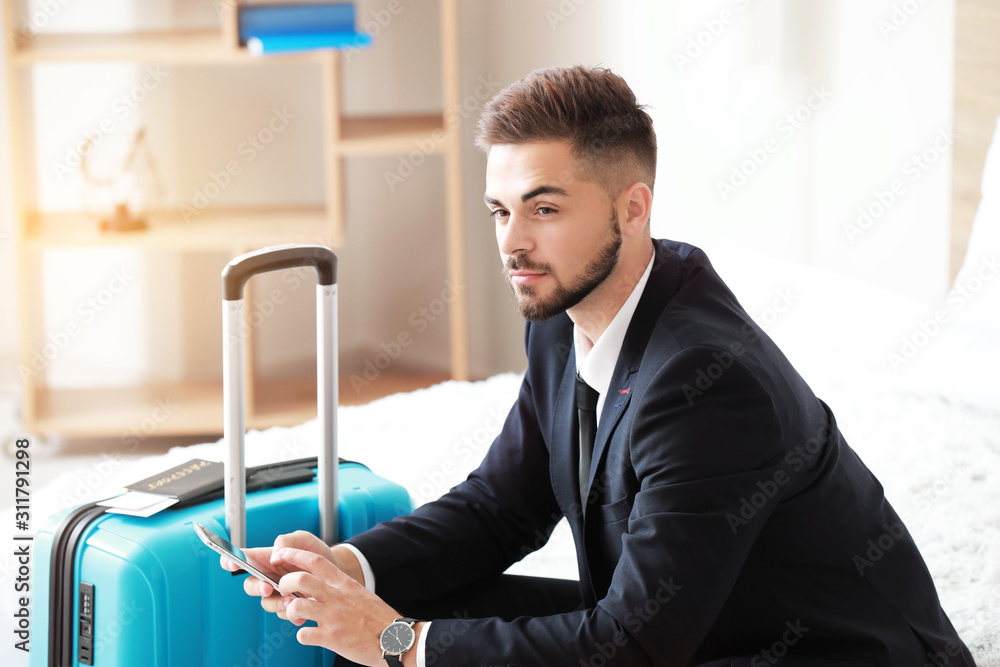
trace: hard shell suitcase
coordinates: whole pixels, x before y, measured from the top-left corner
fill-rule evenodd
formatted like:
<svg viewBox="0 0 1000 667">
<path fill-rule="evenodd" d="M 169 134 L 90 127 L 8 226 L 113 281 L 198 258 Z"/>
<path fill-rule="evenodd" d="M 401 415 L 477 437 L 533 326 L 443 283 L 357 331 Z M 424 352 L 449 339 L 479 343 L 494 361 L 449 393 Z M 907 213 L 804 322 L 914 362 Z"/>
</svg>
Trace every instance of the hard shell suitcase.
<svg viewBox="0 0 1000 667">
<path fill-rule="evenodd" d="M 225 442 L 224 498 L 169 508 L 145 519 L 106 512 L 94 502 L 56 515 L 35 537 L 35 568 L 32 599 L 33 637 L 30 658 L 31 667 L 91 665 L 101 667 L 294 666 L 331 665 L 335 656 L 326 650 L 301 645 L 295 640 L 296 626 L 262 610 L 257 600 L 243 594 L 243 578 L 220 569 L 218 556 L 202 544 L 190 524 L 201 523 L 239 547 L 271 544 L 278 535 L 301 528 L 322 536 L 330 544 L 412 509 L 407 490 L 376 475 L 359 463 L 336 461 L 337 366 L 336 361 L 336 255 L 323 246 L 291 245 L 263 249 L 236 258 L 223 270 Z M 248 279 L 258 273 L 301 266 L 313 266 L 318 274 L 317 305 L 318 410 L 323 442 L 318 460 L 288 462 L 246 472 L 244 455 L 243 366 L 243 289 Z M 317 480 L 275 486 L 275 479 L 300 479 L 305 468 L 317 468 Z"/>
</svg>

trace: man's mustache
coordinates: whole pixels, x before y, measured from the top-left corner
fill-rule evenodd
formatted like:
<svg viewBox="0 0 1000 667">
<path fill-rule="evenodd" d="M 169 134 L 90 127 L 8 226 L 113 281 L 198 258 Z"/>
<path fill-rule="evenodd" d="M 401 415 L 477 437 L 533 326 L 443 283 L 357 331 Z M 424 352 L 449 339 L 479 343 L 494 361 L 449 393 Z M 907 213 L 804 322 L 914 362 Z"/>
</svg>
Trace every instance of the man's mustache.
<svg viewBox="0 0 1000 667">
<path fill-rule="evenodd" d="M 542 263 L 538 263 L 532 260 L 525 254 L 511 256 L 506 259 L 504 267 L 505 273 L 509 275 L 511 271 L 521 270 L 549 272 L 549 265 Z"/>
</svg>

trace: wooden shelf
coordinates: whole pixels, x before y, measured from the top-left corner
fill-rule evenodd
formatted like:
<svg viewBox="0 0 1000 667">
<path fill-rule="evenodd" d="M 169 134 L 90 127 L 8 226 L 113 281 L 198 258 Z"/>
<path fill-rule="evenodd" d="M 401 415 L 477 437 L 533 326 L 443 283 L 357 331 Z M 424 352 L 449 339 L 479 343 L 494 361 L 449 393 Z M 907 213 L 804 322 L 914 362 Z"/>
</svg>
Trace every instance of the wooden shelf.
<svg viewBox="0 0 1000 667">
<path fill-rule="evenodd" d="M 230 251 L 236 246 L 255 248 L 290 242 L 323 243 L 337 247 L 342 240 L 323 207 L 291 207 L 278 209 L 208 209 L 185 220 L 177 210 L 152 213 L 147 230 L 128 232 L 102 232 L 96 214 L 74 213 L 29 213 L 27 221 L 27 232 L 24 241 L 28 248 L 99 246 L 118 245 L 170 250 L 217 250 Z"/>
<path fill-rule="evenodd" d="M 129 435 L 150 436 L 204 435 L 219 432 L 222 424 L 222 384 L 191 384 L 169 386 L 145 386 L 129 388 L 38 389 L 35 394 L 37 417 L 30 427 L 40 434 L 56 433 L 68 437 L 108 437 L 109 433 L 117 434 L 124 438 Z"/>
<path fill-rule="evenodd" d="M 95 61 L 173 64 L 251 64 L 263 62 L 264 58 L 250 55 L 245 49 L 225 44 L 219 30 L 196 31 L 144 32 L 131 33 L 40 33 L 24 40 L 13 53 L 13 63 L 17 66 L 29 66 L 41 63 Z M 323 52 L 316 52 L 268 56 L 271 61 L 317 61 L 324 57 Z"/>
<path fill-rule="evenodd" d="M 66 437 L 108 437 L 110 433 L 122 438 L 135 437 L 142 439 L 157 436 L 221 436 L 223 424 L 223 396 L 221 383 L 182 383 L 169 385 L 111 388 L 63 389 L 40 389 L 36 391 L 38 414 L 31 427 L 40 434 L 57 433 Z M 262 429 L 274 426 L 292 426 L 316 417 L 315 378 L 260 383 L 267 385 L 267 392 L 255 400 L 256 408 L 247 412 L 246 425 L 248 429 Z M 340 378 L 340 406 L 363 404 L 391 394 L 425 388 L 449 379 L 447 374 L 384 375 L 359 393 L 353 389 L 348 378 Z"/>
<path fill-rule="evenodd" d="M 341 135 L 337 145 L 338 152 L 343 155 L 392 154 L 405 154 L 413 150 L 420 150 L 428 154 L 443 153 L 447 147 L 450 139 L 445 129 L 445 120 L 443 115 L 439 113 L 420 115 L 353 117 L 344 117 L 341 122 Z"/>
</svg>

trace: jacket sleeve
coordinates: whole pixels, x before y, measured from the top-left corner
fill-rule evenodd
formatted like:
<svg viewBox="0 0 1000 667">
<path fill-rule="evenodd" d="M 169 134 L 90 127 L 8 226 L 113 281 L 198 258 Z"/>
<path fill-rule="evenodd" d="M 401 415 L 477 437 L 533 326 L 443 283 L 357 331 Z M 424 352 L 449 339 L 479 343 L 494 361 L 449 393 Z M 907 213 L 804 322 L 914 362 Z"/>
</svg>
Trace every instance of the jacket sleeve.
<svg viewBox="0 0 1000 667">
<path fill-rule="evenodd" d="M 749 369 L 736 360 L 707 386 L 695 382 L 716 361 L 712 348 L 690 348 L 672 356 L 651 377 L 639 396 L 634 383 L 628 438 L 629 455 L 638 484 L 628 511 L 628 498 L 609 498 L 610 503 L 588 509 L 588 519 L 600 517 L 600 525 L 587 526 L 608 535 L 618 535 L 609 524 L 617 518 L 628 523 L 620 538 L 620 552 L 608 592 L 594 608 L 544 618 L 458 620 L 436 620 L 429 628 L 426 659 L 428 665 L 560 665 L 612 664 L 674 666 L 687 665 L 703 641 L 728 596 L 756 538 L 780 497 L 771 497 L 752 515 L 739 513 L 742 504 L 785 467 L 784 446 L 771 399 Z M 623 518 L 604 512 L 625 505 Z"/>
<path fill-rule="evenodd" d="M 526 377 L 500 434 L 490 447 L 480 466 L 462 483 L 437 500 L 417 508 L 413 513 L 382 524 L 347 541 L 363 552 L 374 570 L 379 594 L 398 606 L 414 600 L 426 600 L 442 595 L 487 576 L 500 574 L 512 564 L 545 544 L 562 515 L 551 490 L 548 451 L 541 436 L 529 381 Z"/>
</svg>

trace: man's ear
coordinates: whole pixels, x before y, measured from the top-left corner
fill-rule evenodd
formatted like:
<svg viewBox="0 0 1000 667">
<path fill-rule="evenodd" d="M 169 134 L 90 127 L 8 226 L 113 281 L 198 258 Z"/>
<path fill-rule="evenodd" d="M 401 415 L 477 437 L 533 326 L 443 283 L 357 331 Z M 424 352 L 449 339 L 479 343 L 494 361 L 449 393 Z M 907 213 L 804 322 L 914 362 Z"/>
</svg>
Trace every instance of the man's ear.
<svg viewBox="0 0 1000 667">
<path fill-rule="evenodd" d="M 637 234 L 645 228 L 649 220 L 652 202 L 652 192 L 646 184 L 641 182 L 637 182 L 623 190 L 619 200 L 625 208 L 625 215 L 620 217 L 621 230 L 623 235 L 630 235 Z"/>
</svg>

